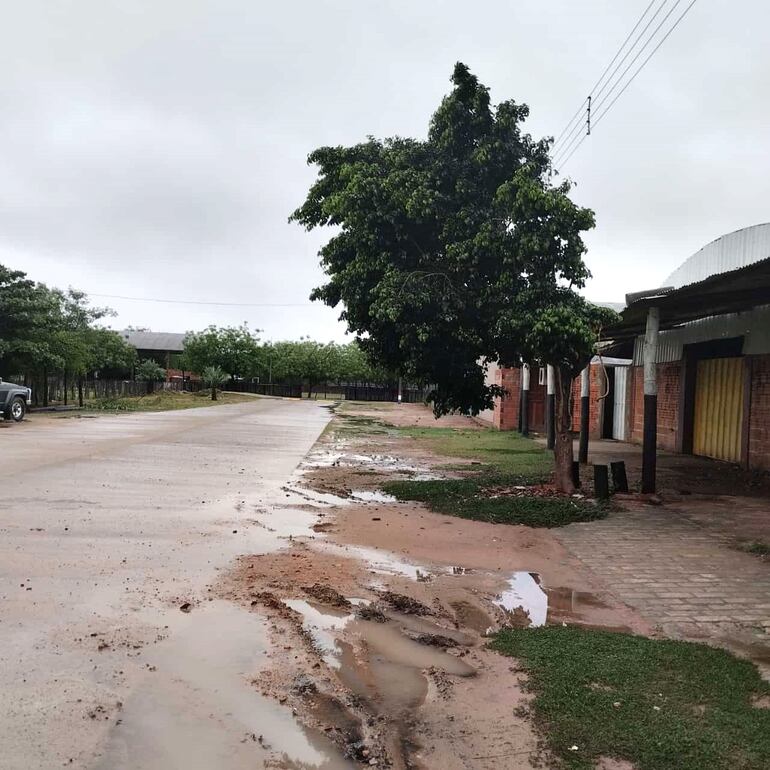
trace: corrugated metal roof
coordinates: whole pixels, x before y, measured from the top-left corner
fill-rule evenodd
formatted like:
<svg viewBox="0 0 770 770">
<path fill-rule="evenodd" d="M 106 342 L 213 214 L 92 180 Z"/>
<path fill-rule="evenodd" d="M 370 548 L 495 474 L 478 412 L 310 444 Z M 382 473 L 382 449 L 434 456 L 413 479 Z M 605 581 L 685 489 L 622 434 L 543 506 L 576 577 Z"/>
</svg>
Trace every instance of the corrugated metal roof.
<svg viewBox="0 0 770 770">
<path fill-rule="evenodd" d="M 721 236 L 705 246 L 689 258 L 666 279 L 662 285 L 678 288 L 703 280 L 710 276 L 741 268 L 770 257 L 770 222 L 749 227 Z"/>
<path fill-rule="evenodd" d="M 187 336 L 185 333 L 169 333 L 142 331 L 135 331 L 123 330 L 120 335 L 130 344 L 139 350 L 151 350 L 175 352 L 182 352 L 184 348 L 184 342 Z"/>
<path fill-rule="evenodd" d="M 688 344 L 744 336 L 743 355 L 762 355 L 770 353 L 770 306 L 763 306 L 744 313 L 708 317 L 691 322 L 677 328 L 660 332 L 657 353 L 657 363 L 675 362 L 682 358 L 684 345 Z M 634 350 L 634 365 L 642 365 L 642 359 L 644 336 L 639 336 L 636 340 Z"/>
</svg>

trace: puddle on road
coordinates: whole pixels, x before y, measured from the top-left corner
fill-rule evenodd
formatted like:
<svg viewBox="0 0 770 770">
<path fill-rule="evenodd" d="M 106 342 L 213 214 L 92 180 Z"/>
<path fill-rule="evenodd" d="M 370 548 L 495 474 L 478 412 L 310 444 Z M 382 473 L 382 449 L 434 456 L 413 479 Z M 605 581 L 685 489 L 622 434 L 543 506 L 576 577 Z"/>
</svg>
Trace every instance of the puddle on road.
<svg viewBox="0 0 770 770">
<path fill-rule="evenodd" d="M 357 500 L 364 502 L 371 502 L 387 504 L 390 503 L 398 503 L 398 498 L 383 492 L 366 490 L 351 491 L 351 498 Z"/>
<path fill-rule="evenodd" d="M 534 627 L 543 626 L 546 622 L 548 611 L 548 597 L 541 587 L 534 574 L 529 572 L 516 572 L 508 579 L 508 587 L 496 598 L 495 603 L 510 615 L 515 615 L 517 610 L 522 610 L 529 615 L 529 626 Z"/>
<path fill-rule="evenodd" d="M 326 737 L 302 727 L 288 710 L 256 692 L 249 681 L 265 664 L 268 649 L 266 624 L 260 617 L 228 603 L 216 601 L 207 604 L 188 615 L 177 613 L 169 618 L 176 629 L 169 639 L 159 644 L 147 658 L 147 663 L 153 667 L 124 705 L 119 723 L 113 727 L 96 767 L 100 770 L 167 770 L 174 768 L 197 770 L 225 767 L 235 770 L 271 767 L 323 770 L 339 770 L 355 766 L 342 757 Z"/>
<path fill-rule="evenodd" d="M 343 610 L 324 606 L 316 603 L 298 599 L 287 599 L 283 601 L 287 606 L 301 614 L 303 618 L 303 626 L 310 636 L 316 648 L 324 661 L 332 668 L 340 668 L 339 658 L 342 651 L 335 636 L 334 631 L 341 631 L 354 619 L 354 615 Z"/>
<path fill-rule="evenodd" d="M 419 582 L 426 582 L 432 579 L 435 575 L 448 573 L 448 568 L 442 567 L 429 567 L 410 563 L 392 553 L 383 550 L 353 545 L 341 545 L 327 541 L 315 541 L 310 544 L 312 548 L 343 557 L 357 559 L 364 561 L 370 571 L 376 574 L 403 576 Z M 373 587 L 382 587 L 381 583 L 374 583 Z"/>
<path fill-rule="evenodd" d="M 539 574 L 522 571 L 513 573 L 508 581 L 507 588 L 495 599 L 495 603 L 511 617 L 515 625 L 538 627 L 550 622 L 579 620 L 582 614 L 593 608 L 598 609 L 607 608 L 607 604 L 591 593 L 578 591 L 567 587 L 542 588 Z M 529 617 L 527 624 L 524 613 Z"/>
<path fill-rule="evenodd" d="M 363 468 L 369 471 L 388 473 L 400 473 L 405 474 L 416 480 L 437 480 L 445 477 L 424 466 L 416 465 L 397 456 L 375 454 L 371 455 L 348 453 L 337 450 L 321 450 L 312 452 L 300 466 L 299 473 L 303 474 L 316 470 L 334 467 L 355 468 Z"/>
<path fill-rule="evenodd" d="M 458 646 L 469 643 L 469 639 L 460 632 L 442 628 L 429 620 L 389 613 L 389 620 L 384 623 L 362 620 L 343 610 L 303 600 L 284 600 L 287 605 L 302 614 L 304 627 L 310 634 L 325 661 L 333 668 L 340 681 L 348 690 L 366 701 L 374 711 L 392 721 L 401 719 L 406 712 L 421 705 L 427 694 L 427 679 L 422 671 L 433 668 L 454 676 L 467 677 L 475 675 L 475 669 L 459 657 L 449 654 L 441 648 L 422 644 L 404 634 L 400 627 L 409 628 L 420 633 L 445 635 L 458 640 Z M 364 601 L 355 599 L 350 601 L 359 604 Z"/>
</svg>

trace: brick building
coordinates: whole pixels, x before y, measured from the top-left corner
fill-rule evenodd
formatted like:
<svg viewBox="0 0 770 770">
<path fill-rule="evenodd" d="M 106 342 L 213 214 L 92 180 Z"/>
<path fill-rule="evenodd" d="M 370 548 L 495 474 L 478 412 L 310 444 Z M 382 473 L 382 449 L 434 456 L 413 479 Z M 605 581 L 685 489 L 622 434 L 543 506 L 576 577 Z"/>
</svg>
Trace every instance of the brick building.
<svg viewBox="0 0 770 770">
<path fill-rule="evenodd" d="M 136 348 L 139 360 L 152 359 L 166 370 L 166 381 L 179 383 L 192 380 L 199 380 L 199 376 L 181 368 L 181 359 L 187 334 L 181 333 L 163 333 L 130 329 L 122 331 L 121 335 L 127 343 Z"/>
<path fill-rule="evenodd" d="M 663 288 L 628 295 L 622 323 L 609 332 L 622 344 L 633 344 L 633 358 L 628 387 L 630 441 L 642 444 L 644 424 L 644 364 L 646 358 L 655 374 L 657 393 L 656 447 L 668 450 L 738 463 L 749 469 L 770 470 L 770 222 L 747 228 L 723 236 L 701 248 L 666 279 Z M 644 331 L 653 335 L 646 355 Z M 656 316 L 651 330 L 649 320 L 653 311 Z"/>
<path fill-rule="evenodd" d="M 656 415 L 654 435 L 657 448 L 738 463 L 749 469 L 770 470 L 770 223 L 750 227 L 723 236 L 703 247 L 669 276 L 661 288 L 629 295 L 620 325 L 604 332 L 616 341 L 611 353 L 621 359 L 593 360 L 590 369 L 590 437 L 613 438 L 642 444 L 644 433 L 644 393 L 645 333 L 653 333 L 647 359 L 654 376 Z M 500 430 L 515 430 L 519 423 L 520 369 L 491 369 L 489 378 L 509 392 L 486 417 Z M 531 430 L 543 431 L 542 406 L 545 391 L 541 372 L 532 369 L 529 414 Z M 580 379 L 573 384 L 573 404 L 579 403 Z M 573 406 L 573 429 L 578 431 L 579 409 Z M 650 328 L 651 308 L 655 313 L 656 323 Z"/>
<path fill-rule="evenodd" d="M 626 401 L 627 397 L 627 373 L 632 360 L 612 357 L 595 357 L 589 367 L 589 437 L 594 438 L 613 438 L 624 440 L 628 434 Z M 520 368 L 503 368 L 492 364 L 488 370 L 487 383 L 503 387 L 508 395 L 495 401 L 494 408 L 479 416 L 499 430 L 517 430 L 519 426 L 521 372 Z M 545 367 L 533 367 L 531 371 L 528 405 L 528 425 L 530 430 L 536 433 L 545 433 L 547 394 L 547 371 Z M 572 385 L 572 429 L 578 433 L 580 426 L 581 377 L 576 377 Z"/>
</svg>

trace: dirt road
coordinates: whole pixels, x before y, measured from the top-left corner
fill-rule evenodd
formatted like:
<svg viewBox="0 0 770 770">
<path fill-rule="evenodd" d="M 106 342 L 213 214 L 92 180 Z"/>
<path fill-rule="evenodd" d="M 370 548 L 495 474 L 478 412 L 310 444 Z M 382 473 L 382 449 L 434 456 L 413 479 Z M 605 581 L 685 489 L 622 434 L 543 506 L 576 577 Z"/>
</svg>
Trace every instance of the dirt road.
<svg viewBox="0 0 770 770">
<path fill-rule="evenodd" d="M 254 515 L 290 495 L 281 488 L 328 422 L 329 410 L 315 404 L 266 399 L 247 404 L 166 413 L 61 419 L 36 417 L 0 433 L 1 457 L 0 538 L 0 767 L 14 770 L 57 767 L 154 768 L 348 767 L 328 739 L 299 726 L 289 708 L 262 697 L 248 682 L 270 655 L 264 618 L 211 596 L 210 583 L 239 554 L 264 554 L 284 544 L 279 535 L 258 524 Z"/>
</svg>

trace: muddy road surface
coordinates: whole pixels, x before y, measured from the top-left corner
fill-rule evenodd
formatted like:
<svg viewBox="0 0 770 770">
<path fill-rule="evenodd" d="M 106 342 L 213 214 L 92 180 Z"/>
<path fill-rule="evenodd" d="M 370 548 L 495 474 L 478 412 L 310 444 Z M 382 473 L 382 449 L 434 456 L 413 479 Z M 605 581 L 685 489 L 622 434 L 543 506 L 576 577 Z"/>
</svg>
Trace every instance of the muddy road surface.
<svg viewBox="0 0 770 770">
<path fill-rule="evenodd" d="M 77 418 L 37 417 L 0 433 L 3 474 L 0 497 L 0 768 L 121 768 L 338 768 L 350 764 L 324 734 L 302 727 L 288 706 L 262 696 L 250 681 L 269 663 L 271 648 L 264 616 L 212 596 L 210 587 L 239 554 L 267 554 L 285 543 L 257 520 L 258 513 L 289 499 L 282 487 L 329 421 L 329 410 L 314 403 L 255 398 L 254 403 L 162 413 Z"/>
<path fill-rule="evenodd" d="M 398 770 L 519 770 L 552 766 L 530 717 L 526 680 L 516 661 L 489 650 L 488 636 L 501 627 L 565 623 L 650 633 L 645 621 L 605 591 L 548 530 L 489 524 L 432 513 L 417 503 L 398 503 L 379 489 L 387 479 L 442 479 L 453 472 L 448 462 L 393 426 L 434 424 L 429 411 L 418 405 L 367 407 L 346 404 L 339 413 L 314 402 L 257 399 L 252 403 L 178 412 L 94 418 L 35 418 L 0 434 L 5 472 L 0 507 L 0 568 L 2 604 L 0 633 L 0 768 L 97 768 L 101 770 L 329 770 L 370 767 Z M 455 416 L 445 423 L 473 429 L 475 423 Z"/>
</svg>

